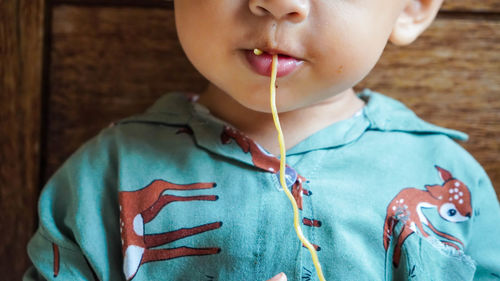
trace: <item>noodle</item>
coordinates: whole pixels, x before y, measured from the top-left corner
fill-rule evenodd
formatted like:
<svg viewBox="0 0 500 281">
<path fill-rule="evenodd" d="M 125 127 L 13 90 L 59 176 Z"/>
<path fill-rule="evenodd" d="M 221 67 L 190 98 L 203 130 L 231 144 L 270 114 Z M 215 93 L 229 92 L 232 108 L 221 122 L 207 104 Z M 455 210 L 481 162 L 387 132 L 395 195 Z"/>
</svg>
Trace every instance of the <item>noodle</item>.
<svg viewBox="0 0 500 281">
<path fill-rule="evenodd" d="M 270 102 L 274 123 L 278 134 L 278 138 L 280 149 L 280 183 L 286 195 L 291 202 L 294 214 L 294 228 L 299 239 L 311 254 L 313 262 L 317 272 L 320 281 L 326 281 L 323 274 L 317 255 L 315 248 L 312 245 L 304 236 L 300 227 L 299 220 L 299 213 L 296 201 L 287 187 L 285 178 L 286 152 L 284 139 L 277 112 L 276 105 L 276 85 L 275 87 L 277 73 L 278 55 L 274 54 L 272 60 L 272 65 L 270 89 Z M 254 49 L 254 53 L 260 56 L 263 52 L 258 49 Z"/>
</svg>

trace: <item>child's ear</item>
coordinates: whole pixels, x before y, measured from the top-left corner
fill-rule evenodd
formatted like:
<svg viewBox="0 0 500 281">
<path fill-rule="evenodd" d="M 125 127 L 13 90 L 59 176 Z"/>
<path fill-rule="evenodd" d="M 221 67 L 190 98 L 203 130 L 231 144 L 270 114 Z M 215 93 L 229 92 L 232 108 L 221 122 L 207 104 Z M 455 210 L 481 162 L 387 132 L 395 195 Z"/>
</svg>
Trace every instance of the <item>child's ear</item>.
<svg viewBox="0 0 500 281">
<path fill-rule="evenodd" d="M 438 12 L 443 0 L 405 0 L 406 3 L 401 13 L 395 23 L 389 41 L 396 45 L 407 45 L 411 43 L 431 24 Z"/>
</svg>

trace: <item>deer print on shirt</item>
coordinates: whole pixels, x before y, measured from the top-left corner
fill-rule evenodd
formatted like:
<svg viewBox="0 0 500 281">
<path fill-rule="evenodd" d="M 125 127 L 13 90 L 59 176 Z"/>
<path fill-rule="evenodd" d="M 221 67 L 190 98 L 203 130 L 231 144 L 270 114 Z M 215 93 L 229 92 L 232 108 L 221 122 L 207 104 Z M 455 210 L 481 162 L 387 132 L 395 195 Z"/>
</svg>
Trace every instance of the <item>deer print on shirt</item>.
<svg viewBox="0 0 500 281">
<path fill-rule="evenodd" d="M 161 180 L 155 180 L 146 187 L 136 191 L 123 191 L 119 193 L 120 215 L 120 229 L 122 240 L 122 248 L 124 259 L 123 264 L 123 268 L 126 279 L 130 280 L 135 276 L 141 265 L 149 262 L 167 260 L 187 256 L 195 256 L 216 254 L 220 252 L 220 248 L 216 247 L 202 248 L 180 247 L 176 248 L 156 249 L 152 248 L 167 244 L 183 238 L 199 234 L 208 231 L 222 227 L 222 222 L 214 222 L 190 228 L 184 228 L 162 233 L 150 234 L 144 233 L 145 224 L 152 221 L 165 206 L 175 202 L 198 201 L 202 200 L 207 201 L 216 201 L 219 197 L 215 195 L 181 196 L 176 196 L 163 193 L 168 190 L 191 190 L 210 189 L 215 187 L 216 183 L 197 183 L 184 185 L 180 185 Z"/>
<path fill-rule="evenodd" d="M 407 237 L 417 231 L 426 238 L 430 236 L 424 229 L 423 225 L 425 225 L 433 232 L 437 235 L 446 239 L 441 242 L 460 250 L 459 245 L 464 246 L 460 240 L 449 234 L 437 230 L 425 216 L 421 210 L 425 208 L 435 208 L 441 218 L 447 221 L 456 223 L 465 221 L 471 218 L 472 211 L 471 200 L 471 196 L 468 188 L 464 183 L 459 180 L 454 178 L 450 172 L 440 167 L 434 166 L 438 171 L 439 175 L 444 182 L 442 185 L 426 185 L 424 190 L 413 188 L 407 188 L 400 191 L 388 205 L 384 228 L 384 232 L 383 239 L 386 252 L 388 249 L 395 225 L 399 222 L 403 223 L 393 255 L 393 263 L 395 267 L 398 267 L 401 254 L 401 247 Z"/>
<path fill-rule="evenodd" d="M 56 278 L 59 274 L 60 262 L 60 258 L 59 247 L 57 244 L 53 243 L 52 242 L 53 252 L 53 277 Z"/>
<path fill-rule="evenodd" d="M 260 145 L 239 131 L 229 126 L 225 126 L 221 135 L 221 142 L 224 144 L 228 144 L 234 139 L 243 152 L 251 154 L 253 164 L 257 167 L 265 171 L 275 174 L 279 177 L 280 161 L 278 158 L 264 150 Z M 307 179 L 299 174 L 292 168 L 286 165 L 285 174 L 286 182 L 291 191 L 299 209 L 303 210 L 303 195 L 311 196 L 312 192 L 304 188 L 302 183 L 307 182 Z M 321 222 L 313 219 L 303 218 L 303 225 L 311 227 L 321 227 Z M 312 244 L 317 251 L 321 251 L 321 247 L 315 244 Z"/>
<path fill-rule="evenodd" d="M 272 173 L 276 173 L 279 172 L 280 164 L 280 160 L 273 155 L 265 151 L 262 147 L 252 140 L 237 130 L 233 128 L 225 125 L 223 131 L 221 135 L 221 141 L 224 145 L 230 143 L 232 139 L 235 140 L 239 147 L 246 153 L 250 152 L 252 159 L 253 164 L 257 167 Z"/>
</svg>

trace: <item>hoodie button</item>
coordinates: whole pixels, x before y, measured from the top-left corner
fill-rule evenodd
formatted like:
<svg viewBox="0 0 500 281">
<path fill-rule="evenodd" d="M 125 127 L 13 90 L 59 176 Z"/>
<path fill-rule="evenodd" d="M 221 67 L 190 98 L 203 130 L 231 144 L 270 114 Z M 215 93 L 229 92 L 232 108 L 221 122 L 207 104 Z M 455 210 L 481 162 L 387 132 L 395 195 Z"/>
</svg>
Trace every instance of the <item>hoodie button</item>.
<svg viewBox="0 0 500 281">
<path fill-rule="evenodd" d="M 296 182 L 298 176 L 296 171 L 292 168 L 288 166 L 286 166 L 285 171 L 285 179 L 287 187 L 291 188 L 290 187 Z M 280 175 L 279 170 L 277 174 L 276 172 L 276 175 L 278 179 L 279 182 L 280 178 Z"/>
</svg>

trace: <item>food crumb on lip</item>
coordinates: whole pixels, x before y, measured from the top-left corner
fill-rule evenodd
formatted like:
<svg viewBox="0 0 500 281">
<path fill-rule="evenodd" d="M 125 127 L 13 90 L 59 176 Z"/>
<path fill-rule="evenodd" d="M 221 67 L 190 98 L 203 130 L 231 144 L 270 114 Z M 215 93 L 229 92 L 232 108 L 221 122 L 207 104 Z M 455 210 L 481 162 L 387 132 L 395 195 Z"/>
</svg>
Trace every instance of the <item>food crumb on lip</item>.
<svg viewBox="0 0 500 281">
<path fill-rule="evenodd" d="M 259 49 L 258 50 L 257 48 L 253 50 L 254 54 L 258 56 L 263 54 L 263 51 Z"/>
<path fill-rule="evenodd" d="M 246 50 L 250 52 L 251 52 L 256 55 L 259 56 L 263 54 L 269 55 L 271 56 L 275 54 L 263 50 L 258 48 L 253 48 L 255 49 Z M 286 54 L 280 53 L 275 53 L 279 56 L 277 57 L 287 58 L 291 58 L 297 60 L 301 60 L 303 59 L 296 58 L 292 56 Z"/>
</svg>

